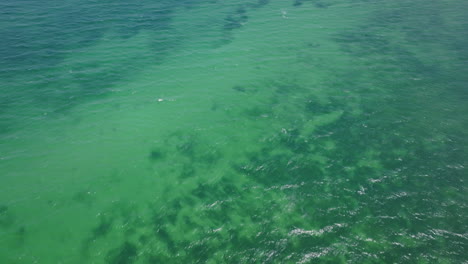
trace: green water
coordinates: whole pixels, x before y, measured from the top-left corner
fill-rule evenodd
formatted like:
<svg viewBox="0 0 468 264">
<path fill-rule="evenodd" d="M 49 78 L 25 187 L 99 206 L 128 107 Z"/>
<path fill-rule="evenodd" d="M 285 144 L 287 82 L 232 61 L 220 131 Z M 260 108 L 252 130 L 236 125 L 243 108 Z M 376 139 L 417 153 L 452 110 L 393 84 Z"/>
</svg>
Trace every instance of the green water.
<svg viewBox="0 0 468 264">
<path fill-rule="evenodd" d="M 1 1 L 0 7 L 0 263 L 419 263 L 468 263 L 468 203 L 467 198 L 468 126 L 468 2 L 460 0 L 391 0 L 255 0 L 169 0 L 128 2 L 104 0 L 39 1 Z"/>
</svg>

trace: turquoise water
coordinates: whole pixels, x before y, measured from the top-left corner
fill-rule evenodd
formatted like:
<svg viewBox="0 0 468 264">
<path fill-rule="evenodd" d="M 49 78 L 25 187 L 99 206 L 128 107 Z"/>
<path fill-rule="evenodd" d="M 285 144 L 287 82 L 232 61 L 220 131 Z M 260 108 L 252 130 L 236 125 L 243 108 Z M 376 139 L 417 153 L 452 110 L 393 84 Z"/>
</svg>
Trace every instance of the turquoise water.
<svg viewBox="0 0 468 264">
<path fill-rule="evenodd" d="M 468 133 L 468 2 L 460 0 L 433 1 L 411 0 L 269 0 L 171 0 L 126 2 L 105 0 L 43 1 L 1 1 L 0 7 L 0 263 L 437 263 L 468 263 L 468 203 L 467 199 Z"/>
</svg>

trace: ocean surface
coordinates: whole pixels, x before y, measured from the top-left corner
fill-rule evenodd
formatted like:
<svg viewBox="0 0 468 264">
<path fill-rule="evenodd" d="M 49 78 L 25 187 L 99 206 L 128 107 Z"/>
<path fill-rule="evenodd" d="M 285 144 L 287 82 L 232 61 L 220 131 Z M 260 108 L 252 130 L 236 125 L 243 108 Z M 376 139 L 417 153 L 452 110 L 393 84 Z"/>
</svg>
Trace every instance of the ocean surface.
<svg viewBox="0 0 468 264">
<path fill-rule="evenodd" d="M 74 0 L 60 1 L 0 0 L 0 263 L 129 264 L 164 263 L 468 263 L 468 0 L 148 0 L 130 1 L 108 0 Z"/>
</svg>

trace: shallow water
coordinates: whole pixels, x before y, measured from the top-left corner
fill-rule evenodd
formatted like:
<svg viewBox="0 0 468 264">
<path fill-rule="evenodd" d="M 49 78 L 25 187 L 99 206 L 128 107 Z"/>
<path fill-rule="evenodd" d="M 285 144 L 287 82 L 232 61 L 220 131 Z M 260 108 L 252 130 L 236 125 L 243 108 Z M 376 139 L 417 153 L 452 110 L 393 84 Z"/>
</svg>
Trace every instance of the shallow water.
<svg viewBox="0 0 468 264">
<path fill-rule="evenodd" d="M 25 0 L 0 3 L 0 161 L 0 263 L 467 263 L 467 220 L 468 100 L 468 2 L 459 0 L 447 1 L 320 0 L 146 1 L 131 2 L 78 0 L 66 2 Z"/>
</svg>

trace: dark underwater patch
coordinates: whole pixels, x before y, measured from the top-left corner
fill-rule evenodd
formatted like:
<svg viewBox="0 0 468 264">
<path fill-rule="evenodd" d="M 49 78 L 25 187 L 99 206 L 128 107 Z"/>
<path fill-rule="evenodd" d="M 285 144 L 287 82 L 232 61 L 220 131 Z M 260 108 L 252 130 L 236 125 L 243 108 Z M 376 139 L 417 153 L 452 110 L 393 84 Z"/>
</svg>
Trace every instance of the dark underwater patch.
<svg viewBox="0 0 468 264">
<path fill-rule="evenodd" d="M 299 86 L 294 80 L 292 81 L 284 81 L 286 82 L 280 81 L 272 82 L 270 85 L 274 90 L 276 93 L 283 96 L 284 95 L 294 94 L 299 93 L 304 91 L 304 87 Z"/>
<path fill-rule="evenodd" d="M 184 170 L 190 167 L 194 169 L 201 167 L 210 167 L 214 165 L 221 159 L 222 155 L 223 154 L 219 152 L 218 148 L 206 142 L 206 140 L 201 138 L 201 136 L 196 133 L 192 132 L 183 132 L 179 131 L 171 134 L 164 140 L 164 144 L 169 147 L 169 151 L 173 151 L 178 154 L 185 157 L 177 163 L 186 167 Z"/>
<path fill-rule="evenodd" d="M 316 115 L 328 114 L 334 111 L 340 106 L 335 103 L 331 102 L 323 102 L 319 100 L 319 99 L 312 96 L 311 96 L 306 100 L 305 105 L 305 111 L 311 114 Z"/>
<path fill-rule="evenodd" d="M 332 5 L 329 3 L 325 3 L 321 1 L 314 1 L 314 6 L 318 8 L 326 8 L 330 6 Z"/>
<path fill-rule="evenodd" d="M 227 44 L 231 42 L 233 35 L 233 31 L 242 27 L 246 23 L 247 23 L 249 18 L 247 14 L 249 10 L 263 7 L 269 3 L 269 0 L 259 0 L 254 3 L 247 3 L 243 5 L 238 6 L 235 10 L 231 11 L 224 19 L 222 29 L 224 31 L 221 43 L 221 45 Z"/>
<path fill-rule="evenodd" d="M 137 256 L 138 252 L 137 248 L 133 243 L 126 241 L 121 245 L 121 246 L 110 251 L 107 255 L 107 263 L 112 264 L 129 264 L 133 263 L 137 260 Z"/>
<path fill-rule="evenodd" d="M 228 15 L 224 20 L 224 24 L 223 26 L 224 30 L 230 31 L 242 27 L 243 24 L 247 22 L 248 18 L 248 16 L 246 15 Z"/>
<path fill-rule="evenodd" d="M 25 226 L 22 226 L 18 227 L 15 233 L 16 238 L 16 242 L 18 246 L 23 246 L 25 242 L 27 234 L 28 233 L 26 228 Z"/>
<path fill-rule="evenodd" d="M 162 160 L 165 156 L 163 152 L 161 150 L 153 149 L 148 156 L 148 157 L 151 161 L 155 161 Z"/>
<path fill-rule="evenodd" d="M 92 206 L 96 198 L 94 193 L 88 190 L 77 191 L 72 197 L 72 200 L 78 203 L 80 203 L 87 206 Z"/>
<path fill-rule="evenodd" d="M 245 93 L 247 90 L 245 87 L 238 85 L 236 85 L 232 87 L 233 90 L 239 92 Z"/>
<path fill-rule="evenodd" d="M 111 231 L 113 225 L 113 221 L 112 218 L 108 217 L 101 216 L 99 219 L 99 223 L 92 231 L 91 240 L 93 240 L 104 237 L 105 236 Z"/>
<path fill-rule="evenodd" d="M 331 3 L 328 3 L 318 0 L 294 0 L 293 5 L 293 6 L 297 7 L 301 6 L 307 1 L 307 2 L 311 2 L 314 6 L 314 7 L 321 8 L 326 8 L 332 5 Z"/>
<path fill-rule="evenodd" d="M 303 0 L 295 0 L 293 4 L 293 6 L 301 6 L 303 4 Z"/>
<path fill-rule="evenodd" d="M 292 152 L 305 154 L 309 152 L 313 146 L 309 143 L 308 138 L 301 135 L 300 129 L 298 128 L 294 128 L 290 129 L 284 129 L 280 135 L 279 136 L 279 142 L 284 146 L 290 149 Z"/>
<path fill-rule="evenodd" d="M 0 205 L 0 228 L 8 228 L 12 226 L 14 222 L 14 216 L 11 211 L 9 207 L 6 205 Z"/>
<path fill-rule="evenodd" d="M 181 172 L 179 176 L 181 179 L 185 179 L 193 177 L 196 175 L 196 170 L 193 164 L 184 164 L 183 163 Z"/>
<path fill-rule="evenodd" d="M 266 5 L 271 1 L 269 0 L 257 0 L 257 3 L 253 4 L 252 6 L 256 8 L 258 8 L 262 7 Z"/>
<path fill-rule="evenodd" d="M 8 206 L 4 205 L 0 205 L 0 215 L 1 215 L 7 212 L 9 208 Z"/>
<path fill-rule="evenodd" d="M 265 106 L 252 106 L 242 111 L 245 116 L 249 118 L 255 119 L 260 118 L 271 113 L 271 109 Z"/>
</svg>

